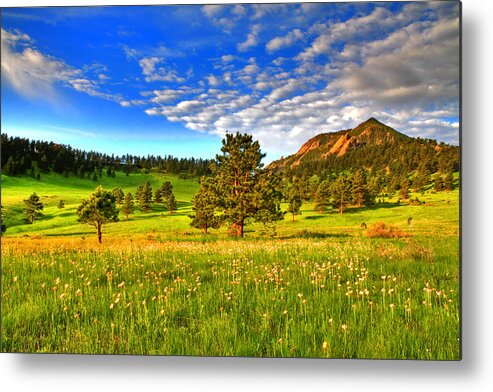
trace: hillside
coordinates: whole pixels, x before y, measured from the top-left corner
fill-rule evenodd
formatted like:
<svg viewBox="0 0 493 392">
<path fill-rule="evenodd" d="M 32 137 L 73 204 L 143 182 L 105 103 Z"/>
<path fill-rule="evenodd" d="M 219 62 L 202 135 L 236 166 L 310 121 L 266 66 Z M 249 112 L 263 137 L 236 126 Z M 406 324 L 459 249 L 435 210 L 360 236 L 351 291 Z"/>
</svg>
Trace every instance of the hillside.
<svg viewBox="0 0 493 392">
<path fill-rule="evenodd" d="M 439 144 L 434 140 L 409 137 L 382 123 L 374 118 L 371 118 L 352 129 L 342 130 L 337 132 L 320 134 L 310 139 L 300 147 L 297 153 L 280 160 L 272 162 L 269 167 L 287 171 L 300 172 L 307 174 L 314 174 L 323 170 L 337 171 L 363 167 L 381 170 L 403 169 L 407 172 L 414 171 L 422 161 L 429 162 L 432 170 L 445 166 L 458 170 L 459 148 L 454 146 Z"/>
</svg>

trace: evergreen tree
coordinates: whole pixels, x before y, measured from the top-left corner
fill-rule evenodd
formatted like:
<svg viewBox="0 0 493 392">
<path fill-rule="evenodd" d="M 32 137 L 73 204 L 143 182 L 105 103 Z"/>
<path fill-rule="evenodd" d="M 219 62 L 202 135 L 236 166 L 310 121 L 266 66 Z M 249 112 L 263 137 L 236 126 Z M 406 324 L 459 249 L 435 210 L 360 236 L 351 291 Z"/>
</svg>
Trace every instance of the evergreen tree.
<svg viewBox="0 0 493 392">
<path fill-rule="evenodd" d="M 9 176 L 13 176 L 15 173 L 15 164 L 13 159 L 12 156 L 10 156 L 5 165 L 3 169 L 4 173 Z"/>
<path fill-rule="evenodd" d="M 330 206 L 331 188 L 331 184 L 329 180 L 323 180 L 319 185 L 316 192 L 314 197 L 315 205 L 315 209 L 319 212 L 323 212 Z"/>
<path fill-rule="evenodd" d="M 160 188 L 162 197 L 165 199 L 169 199 L 167 198 L 172 194 L 173 188 L 173 187 L 170 181 L 164 181 Z"/>
<path fill-rule="evenodd" d="M 354 175 L 352 179 L 351 190 L 352 203 L 358 207 L 362 207 L 364 205 L 368 206 L 371 205 L 371 199 L 370 195 L 368 191 L 366 176 L 364 171 L 360 169 Z"/>
<path fill-rule="evenodd" d="M 407 200 L 409 197 L 410 182 L 409 179 L 405 178 L 404 178 L 401 183 L 400 186 L 399 195 L 402 199 Z"/>
<path fill-rule="evenodd" d="M 87 199 L 83 200 L 81 205 L 78 207 L 76 212 L 79 217 L 79 222 L 80 222 L 92 225 L 97 229 L 98 242 L 102 243 L 102 226 L 107 223 L 118 221 L 118 210 L 115 203 L 115 197 L 111 192 L 104 190 L 100 185 Z"/>
<path fill-rule="evenodd" d="M 3 233 L 5 232 L 7 228 L 3 221 L 3 213 L 2 211 L 4 207 L 0 205 L 0 219 L 1 233 Z"/>
<path fill-rule="evenodd" d="M 443 178 L 442 179 L 441 175 L 437 175 L 434 181 L 434 189 L 436 192 L 443 191 L 445 188 L 445 186 Z"/>
<path fill-rule="evenodd" d="M 244 227 L 250 219 L 261 222 L 265 225 L 270 224 L 284 217 L 280 207 L 281 194 L 280 189 L 280 178 L 271 172 L 264 170 L 261 161 L 265 155 L 261 152 L 259 142 L 253 140 L 251 135 L 236 133 L 236 135 L 227 134 L 221 149 L 222 154 L 217 156 L 211 167 L 213 178 L 218 187 L 218 209 L 224 216 L 225 220 L 229 222 L 232 230 L 236 236 L 242 237 L 244 233 Z"/>
<path fill-rule="evenodd" d="M 417 192 L 422 192 L 427 185 L 431 182 L 431 175 L 430 170 L 429 170 L 427 165 L 423 164 L 422 163 L 419 167 L 415 177 L 413 181 L 413 187 L 416 193 Z"/>
<path fill-rule="evenodd" d="M 177 204 L 176 199 L 173 193 L 172 193 L 170 194 L 169 194 L 166 200 L 167 210 L 168 208 L 169 213 L 173 213 L 177 208 Z"/>
<path fill-rule="evenodd" d="M 128 219 L 129 214 L 133 213 L 135 206 L 134 207 L 133 195 L 129 192 L 126 194 L 125 195 L 122 207 L 122 211 L 125 215 L 127 221 Z"/>
<path fill-rule="evenodd" d="M 198 191 L 194 196 L 193 201 L 192 214 L 188 217 L 192 219 L 191 226 L 203 230 L 204 234 L 207 234 L 209 228 L 219 228 L 222 222 L 220 217 L 217 215 L 216 211 L 218 203 L 218 195 L 212 179 L 207 177 L 202 177 L 200 181 L 200 186 Z"/>
<path fill-rule="evenodd" d="M 39 211 L 43 210 L 44 206 L 39 197 L 36 193 L 33 193 L 28 199 L 24 200 L 24 202 L 26 206 L 24 209 L 27 219 L 29 224 L 32 224 L 35 220 L 37 218 L 41 217 L 42 215 Z"/>
<path fill-rule="evenodd" d="M 157 188 L 154 193 L 154 203 L 158 204 L 163 203 L 163 199 L 162 190 L 161 188 Z"/>
<path fill-rule="evenodd" d="M 149 182 L 147 180 L 146 183 L 138 187 L 136 194 L 136 199 L 140 206 L 140 210 L 147 213 L 149 211 L 151 202 L 152 202 L 152 188 Z"/>
<path fill-rule="evenodd" d="M 295 178 L 292 185 L 287 188 L 286 197 L 288 204 L 287 212 L 292 215 L 292 221 L 295 222 L 295 216 L 301 214 L 302 198 L 301 183 Z"/>
<path fill-rule="evenodd" d="M 451 170 L 449 170 L 446 175 L 444 179 L 443 184 L 444 190 L 449 191 L 453 190 L 454 188 L 454 183 L 453 185 L 454 178 L 453 171 Z"/>
<path fill-rule="evenodd" d="M 65 207 L 65 203 L 64 200 L 60 199 L 57 204 L 57 208 L 59 209 L 63 209 Z"/>
<path fill-rule="evenodd" d="M 383 188 L 383 180 L 379 175 L 375 175 L 370 177 L 367 179 L 367 189 L 369 197 L 369 198 L 373 203 L 379 194 L 382 192 Z"/>
<path fill-rule="evenodd" d="M 341 174 L 331 183 L 330 188 L 330 192 L 333 206 L 338 209 L 341 214 L 343 213 L 346 207 L 349 203 L 351 199 L 351 192 L 352 184 L 350 179 L 346 174 Z"/>
<path fill-rule="evenodd" d="M 115 198 L 117 204 L 122 204 L 123 202 L 124 197 L 124 193 L 122 189 L 119 187 L 115 187 L 117 188 L 113 188 L 111 192 Z"/>
</svg>

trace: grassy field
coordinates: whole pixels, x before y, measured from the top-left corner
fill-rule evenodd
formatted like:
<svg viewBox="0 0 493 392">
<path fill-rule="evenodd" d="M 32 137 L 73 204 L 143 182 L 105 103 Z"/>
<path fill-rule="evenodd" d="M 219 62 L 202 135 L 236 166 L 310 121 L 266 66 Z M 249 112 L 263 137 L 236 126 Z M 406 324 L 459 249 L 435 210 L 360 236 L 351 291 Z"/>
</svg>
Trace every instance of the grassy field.
<svg viewBox="0 0 493 392">
<path fill-rule="evenodd" d="M 260 225 L 247 225 L 245 239 L 231 239 L 223 228 L 205 236 L 189 226 L 192 196 L 198 187 L 197 180 L 155 174 L 126 176 L 118 172 L 116 178 L 102 178 L 101 185 L 108 189 L 118 186 L 135 194 L 136 187 L 148 179 L 154 187 L 171 179 L 178 202 L 178 212 L 171 214 L 159 206 L 146 214 L 137 212 L 128 219 L 103 226 L 103 245 L 98 245 L 94 228 L 77 222 L 75 208 L 99 183 L 54 175 L 45 176 L 41 179 L 2 177 L 2 205 L 7 231 L 2 238 L 2 352 L 120 353 L 141 354 L 285 357 L 459 359 L 459 190 L 418 195 L 426 203 L 418 206 L 397 205 L 390 198 L 385 205 L 368 209 L 350 209 L 344 214 L 315 212 L 312 203 L 306 204 L 294 223 L 289 216 L 277 225 L 275 235 Z M 42 197 L 45 217 L 31 225 L 24 223 L 23 202 L 34 190 Z M 402 238 L 368 238 L 363 222 L 369 227 L 378 222 L 394 225 L 400 232 Z M 55 205 L 60 198 L 66 202 L 66 208 L 60 211 Z"/>
</svg>

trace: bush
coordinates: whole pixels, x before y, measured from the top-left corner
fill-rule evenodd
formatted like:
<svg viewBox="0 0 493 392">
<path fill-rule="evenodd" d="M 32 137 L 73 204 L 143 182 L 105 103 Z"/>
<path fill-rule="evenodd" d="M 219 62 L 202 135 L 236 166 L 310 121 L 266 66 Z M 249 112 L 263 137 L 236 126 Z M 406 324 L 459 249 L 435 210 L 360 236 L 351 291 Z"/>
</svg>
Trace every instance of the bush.
<svg viewBox="0 0 493 392">
<path fill-rule="evenodd" d="M 409 235 L 403 231 L 399 229 L 394 226 L 385 224 L 384 222 L 378 222 L 378 223 L 371 225 L 369 230 L 364 234 L 368 237 L 373 238 L 397 238 L 408 237 Z"/>
</svg>

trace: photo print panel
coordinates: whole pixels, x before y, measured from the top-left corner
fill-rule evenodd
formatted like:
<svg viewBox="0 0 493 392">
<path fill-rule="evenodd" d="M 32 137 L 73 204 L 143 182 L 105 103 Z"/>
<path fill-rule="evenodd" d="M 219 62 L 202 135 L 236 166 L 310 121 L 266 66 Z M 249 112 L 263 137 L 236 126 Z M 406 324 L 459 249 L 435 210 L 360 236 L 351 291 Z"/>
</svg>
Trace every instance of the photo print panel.
<svg viewBox="0 0 493 392">
<path fill-rule="evenodd" d="M 49 7 L 2 8 L 1 13 L 1 139 L 1 246 L 2 278 L 1 351 L 11 353 L 46 353 L 299 358 L 461 360 L 460 257 L 460 45 L 461 4 L 457 1 L 399 2 L 263 3 L 258 4 Z"/>
</svg>

